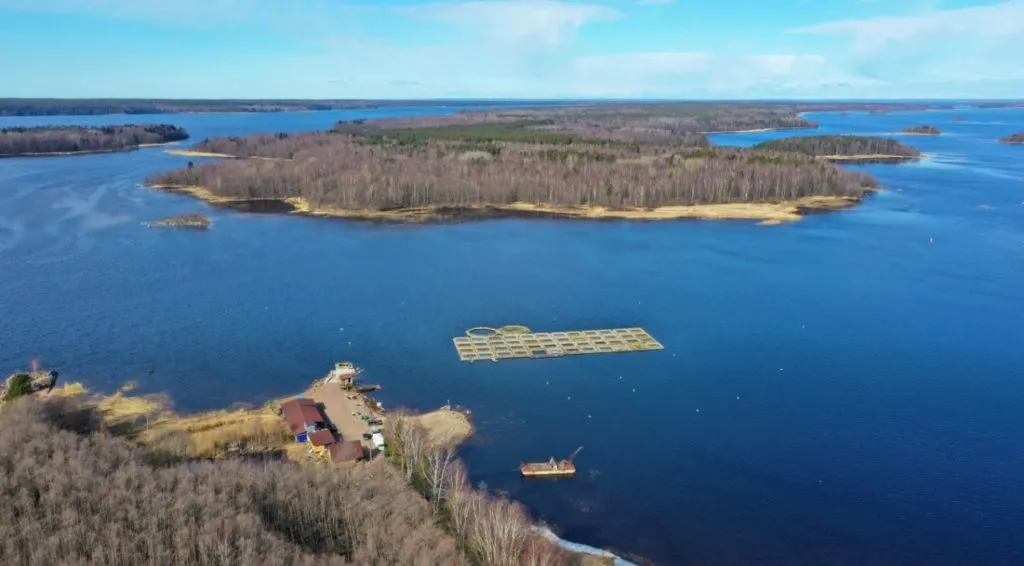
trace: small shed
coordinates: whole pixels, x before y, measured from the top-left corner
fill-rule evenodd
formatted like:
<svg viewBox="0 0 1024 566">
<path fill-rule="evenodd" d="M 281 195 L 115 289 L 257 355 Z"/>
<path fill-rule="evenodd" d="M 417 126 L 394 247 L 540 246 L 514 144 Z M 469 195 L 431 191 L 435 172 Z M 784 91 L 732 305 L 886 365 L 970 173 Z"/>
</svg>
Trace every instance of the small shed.
<svg viewBox="0 0 1024 566">
<path fill-rule="evenodd" d="M 383 448 L 385 445 L 385 441 L 383 435 L 380 433 L 374 433 L 371 438 L 374 445 L 376 447 L 379 449 Z"/>
<path fill-rule="evenodd" d="M 340 442 L 329 446 L 330 457 L 333 462 L 352 462 L 361 460 L 365 458 L 364 450 L 361 442 L 357 440 Z"/>
<path fill-rule="evenodd" d="M 334 443 L 335 439 L 333 433 L 328 430 L 319 430 L 319 431 L 308 433 L 308 441 L 311 445 L 319 447 L 324 447 Z"/>
</svg>

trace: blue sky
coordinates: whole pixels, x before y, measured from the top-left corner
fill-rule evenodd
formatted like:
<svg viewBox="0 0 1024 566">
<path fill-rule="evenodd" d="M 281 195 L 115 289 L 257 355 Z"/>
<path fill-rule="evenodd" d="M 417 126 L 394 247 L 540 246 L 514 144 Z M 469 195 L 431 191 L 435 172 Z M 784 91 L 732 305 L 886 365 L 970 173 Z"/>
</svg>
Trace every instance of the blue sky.
<svg viewBox="0 0 1024 566">
<path fill-rule="evenodd" d="M 476 1 L 348 0 L 0 0 L 0 97 L 326 98 L 1024 98 L 1024 0 L 482 0 Z"/>
</svg>

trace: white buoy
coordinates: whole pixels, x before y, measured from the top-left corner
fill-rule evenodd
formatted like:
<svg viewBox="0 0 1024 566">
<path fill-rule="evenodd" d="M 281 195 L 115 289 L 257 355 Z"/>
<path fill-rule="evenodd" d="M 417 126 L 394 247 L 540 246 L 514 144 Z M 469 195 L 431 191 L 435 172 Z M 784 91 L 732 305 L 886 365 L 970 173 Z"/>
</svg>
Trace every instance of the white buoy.
<svg viewBox="0 0 1024 566">
<path fill-rule="evenodd" d="M 738 396 L 736 396 L 736 400 L 738 400 L 741 398 Z"/>
<path fill-rule="evenodd" d="M 566 398 L 568 399 L 566 400 L 571 400 L 571 396 L 570 396 Z"/>
<path fill-rule="evenodd" d="M 636 392 L 636 391 L 635 387 L 633 390 L 632 388 L 632 392 Z"/>
<path fill-rule="evenodd" d="M 696 409 L 696 412 L 699 413 L 700 411 L 700 409 Z"/>
</svg>

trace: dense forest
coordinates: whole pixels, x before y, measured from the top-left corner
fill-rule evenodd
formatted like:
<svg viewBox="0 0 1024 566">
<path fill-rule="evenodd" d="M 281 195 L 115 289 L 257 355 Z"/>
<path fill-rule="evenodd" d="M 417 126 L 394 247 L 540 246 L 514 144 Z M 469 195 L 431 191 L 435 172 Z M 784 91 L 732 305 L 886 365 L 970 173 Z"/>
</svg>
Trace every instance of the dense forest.
<svg viewBox="0 0 1024 566">
<path fill-rule="evenodd" d="M 1003 143 L 1010 144 L 1024 144 L 1024 130 L 1004 137 L 999 140 Z"/>
<path fill-rule="evenodd" d="M 450 449 L 427 446 L 422 430 L 396 422 L 390 433 L 401 450 L 396 467 L 383 459 L 350 467 L 304 466 L 281 461 L 261 460 L 175 461 L 105 432 L 102 415 L 78 398 L 55 397 L 42 400 L 30 396 L 0 407 L 0 536 L 0 551 L 4 564 L 35 565 L 68 564 L 140 565 L 147 564 L 239 565 L 344 564 L 377 565 L 574 565 L 585 558 L 567 553 L 531 530 L 523 508 L 506 500 L 469 487 L 464 470 Z"/>
<path fill-rule="evenodd" d="M 816 123 L 800 117 L 798 109 L 790 105 L 773 104 L 709 103 L 660 103 L 656 104 L 609 104 L 509 110 L 470 111 L 438 116 L 342 122 L 335 127 L 336 131 L 348 133 L 409 130 L 457 132 L 461 129 L 485 129 L 555 134 L 565 139 L 600 139 L 626 141 L 656 141 L 671 140 L 680 135 L 759 129 L 810 129 L 818 127 Z"/>
<path fill-rule="evenodd" d="M 616 209 L 733 202 L 786 201 L 818 195 L 858 197 L 876 182 L 868 175 L 846 171 L 809 157 L 704 146 L 704 138 L 696 148 L 670 140 L 659 143 L 609 143 L 605 140 L 556 143 L 438 139 L 371 137 L 334 133 L 318 133 L 209 140 L 197 146 L 197 150 L 270 158 L 258 160 L 230 160 L 183 168 L 146 179 L 149 185 L 201 186 L 221 197 L 240 199 L 284 199 L 301 196 L 313 209 L 390 210 L 424 207 L 474 208 L 524 202 L 564 207 L 598 206 Z M 687 140 L 693 137 L 686 133 L 676 139 Z"/>
<path fill-rule="evenodd" d="M 0 156 L 36 155 L 127 150 L 148 144 L 157 144 L 183 140 L 190 136 L 183 128 L 166 124 L 140 124 L 136 125 L 102 126 L 69 126 L 15 127 L 0 129 Z"/>
<path fill-rule="evenodd" d="M 930 125 L 920 125 L 904 128 L 900 133 L 923 135 L 940 135 L 942 131 L 938 128 Z"/>
<path fill-rule="evenodd" d="M 757 150 L 798 153 L 814 156 L 897 156 L 911 158 L 919 157 L 920 153 L 917 149 L 890 138 L 847 135 L 823 135 L 821 136 L 796 136 L 766 141 L 755 145 L 753 149 Z"/>
</svg>

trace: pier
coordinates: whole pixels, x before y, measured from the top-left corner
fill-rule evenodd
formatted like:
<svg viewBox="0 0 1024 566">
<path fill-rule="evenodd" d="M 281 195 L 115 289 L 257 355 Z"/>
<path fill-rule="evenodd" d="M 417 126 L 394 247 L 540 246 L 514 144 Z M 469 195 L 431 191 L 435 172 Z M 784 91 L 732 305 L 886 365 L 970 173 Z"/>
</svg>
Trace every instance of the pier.
<svg viewBox="0 0 1024 566">
<path fill-rule="evenodd" d="M 498 328 L 478 327 L 467 330 L 466 336 L 452 338 L 461 361 L 467 362 L 518 359 L 537 359 L 575 355 L 663 350 L 664 346 L 641 327 L 627 328 L 535 333 L 523 326 L 514 325 Z"/>
</svg>

